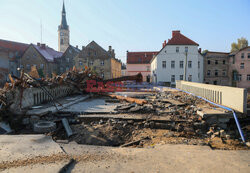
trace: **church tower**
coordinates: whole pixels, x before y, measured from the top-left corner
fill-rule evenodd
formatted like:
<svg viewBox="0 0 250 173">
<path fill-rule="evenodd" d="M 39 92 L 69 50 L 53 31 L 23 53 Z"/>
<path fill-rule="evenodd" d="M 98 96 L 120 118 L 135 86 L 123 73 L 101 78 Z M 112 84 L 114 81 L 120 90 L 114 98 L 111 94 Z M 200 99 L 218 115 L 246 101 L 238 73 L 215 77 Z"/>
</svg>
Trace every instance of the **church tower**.
<svg viewBox="0 0 250 173">
<path fill-rule="evenodd" d="M 58 27 L 58 51 L 63 52 L 65 52 L 68 47 L 70 43 L 68 42 L 70 41 L 69 38 L 70 37 L 69 26 L 67 25 L 66 14 L 64 3 L 63 1 L 62 15 L 61 22 L 61 23 Z"/>
</svg>

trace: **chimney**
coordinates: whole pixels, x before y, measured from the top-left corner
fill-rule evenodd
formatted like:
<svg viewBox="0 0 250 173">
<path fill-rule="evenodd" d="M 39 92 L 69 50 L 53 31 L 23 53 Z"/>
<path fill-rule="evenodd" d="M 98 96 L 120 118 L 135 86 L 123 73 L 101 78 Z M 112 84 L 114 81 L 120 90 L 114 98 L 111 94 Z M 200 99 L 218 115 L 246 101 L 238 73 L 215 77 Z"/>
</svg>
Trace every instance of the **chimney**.
<svg viewBox="0 0 250 173">
<path fill-rule="evenodd" d="M 112 46 L 109 46 L 109 50 L 108 50 L 111 54 L 112 50 Z"/>
<path fill-rule="evenodd" d="M 201 48 L 200 49 L 199 47 L 198 52 L 201 53 Z"/>
<path fill-rule="evenodd" d="M 165 47 L 167 43 L 166 44 L 166 40 L 164 40 L 164 44 L 163 42 L 162 46 Z"/>
<path fill-rule="evenodd" d="M 40 43 L 38 42 L 37 41 L 37 46 L 41 47 L 40 46 Z"/>
<path fill-rule="evenodd" d="M 115 57 L 115 52 L 113 48 L 111 51 L 111 54 L 114 59 Z"/>
<path fill-rule="evenodd" d="M 77 50 L 78 49 L 78 45 L 76 45 Z"/>
<path fill-rule="evenodd" d="M 172 36 L 173 38 L 176 34 L 180 34 L 180 30 L 174 30 L 176 31 L 172 31 Z"/>
<path fill-rule="evenodd" d="M 41 44 L 42 49 L 45 49 L 45 44 Z"/>
</svg>

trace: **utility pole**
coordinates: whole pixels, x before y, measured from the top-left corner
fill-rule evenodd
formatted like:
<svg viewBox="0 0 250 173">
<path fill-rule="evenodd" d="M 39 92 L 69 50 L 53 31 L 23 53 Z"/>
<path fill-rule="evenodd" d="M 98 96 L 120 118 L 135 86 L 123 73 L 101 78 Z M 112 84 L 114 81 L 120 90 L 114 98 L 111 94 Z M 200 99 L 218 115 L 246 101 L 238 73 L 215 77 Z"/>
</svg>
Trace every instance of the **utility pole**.
<svg viewBox="0 0 250 173">
<path fill-rule="evenodd" d="M 42 43 L 42 20 L 40 20 L 40 28 L 41 34 L 40 32 L 41 36 L 40 34 L 41 38 L 41 45 Z"/>
<path fill-rule="evenodd" d="M 185 60 L 184 64 L 185 62 L 184 67 L 184 81 L 186 81 L 186 77 L 187 67 L 187 52 L 185 52 Z"/>
</svg>

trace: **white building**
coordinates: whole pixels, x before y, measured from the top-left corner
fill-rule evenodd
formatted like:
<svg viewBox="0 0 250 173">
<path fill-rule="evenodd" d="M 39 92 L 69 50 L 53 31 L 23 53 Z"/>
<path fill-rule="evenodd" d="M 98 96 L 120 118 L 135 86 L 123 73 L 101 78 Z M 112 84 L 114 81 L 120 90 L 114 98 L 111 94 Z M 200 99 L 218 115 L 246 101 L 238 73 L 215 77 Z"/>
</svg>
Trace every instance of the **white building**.
<svg viewBox="0 0 250 173">
<path fill-rule="evenodd" d="M 186 70 L 186 80 L 196 82 L 203 83 L 203 57 L 200 53 L 201 49 L 198 50 L 198 44 L 190 39 L 181 34 L 180 31 L 172 31 L 172 37 L 166 44 L 166 40 L 163 44 L 163 48 L 160 51 L 151 61 L 151 74 L 152 82 L 155 83 L 168 82 L 175 85 L 175 80 L 185 80 L 184 71 Z M 185 67 L 186 63 L 186 68 Z"/>
</svg>

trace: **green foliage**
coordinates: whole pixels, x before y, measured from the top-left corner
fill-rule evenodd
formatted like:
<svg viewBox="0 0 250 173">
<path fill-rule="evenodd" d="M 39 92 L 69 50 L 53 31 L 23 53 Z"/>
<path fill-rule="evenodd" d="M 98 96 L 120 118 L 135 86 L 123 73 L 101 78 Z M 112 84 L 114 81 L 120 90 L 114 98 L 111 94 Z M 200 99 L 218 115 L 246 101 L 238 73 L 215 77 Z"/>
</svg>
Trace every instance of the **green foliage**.
<svg viewBox="0 0 250 173">
<path fill-rule="evenodd" d="M 248 40 L 246 38 L 242 37 L 238 39 L 236 44 L 234 41 L 231 45 L 231 52 L 237 51 L 248 46 Z"/>
<path fill-rule="evenodd" d="M 43 69 L 38 69 L 38 73 L 40 77 L 40 78 L 44 78 L 45 77 L 43 71 Z"/>
<path fill-rule="evenodd" d="M 204 50 L 203 50 L 201 54 L 203 55 L 207 53 L 209 51 L 206 49 Z"/>
</svg>

